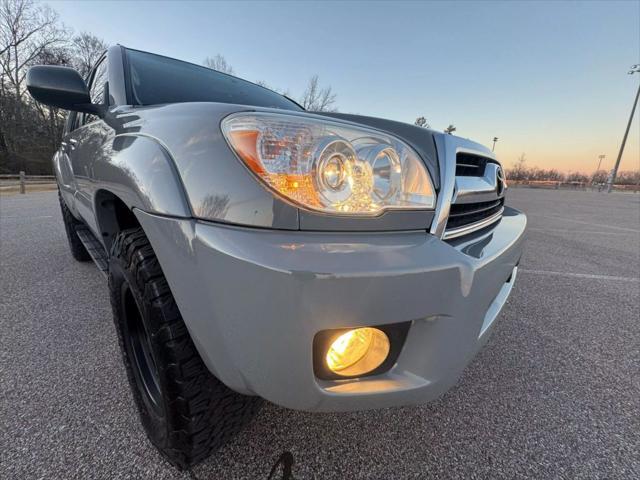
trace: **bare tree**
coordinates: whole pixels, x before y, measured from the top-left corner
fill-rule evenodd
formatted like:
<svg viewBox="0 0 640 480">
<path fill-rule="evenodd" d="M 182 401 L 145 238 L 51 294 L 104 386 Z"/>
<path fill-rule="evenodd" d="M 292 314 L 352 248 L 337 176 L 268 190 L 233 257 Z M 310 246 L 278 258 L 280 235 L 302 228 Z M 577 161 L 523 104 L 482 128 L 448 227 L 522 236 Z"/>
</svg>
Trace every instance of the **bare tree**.
<svg viewBox="0 0 640 480">
<path fill-rule="evenodd" d="M 578 182 L 585 183 L 589 181 L 588 176 L 583 173 L 579 172 L 570 172 L 564 179 L 568 182 Z"/>
<path fill-rule="evenodd" d="M 233 75 L 234 71 L 231 65 L 226 61 L 225 57 L 217 53 L 215 57 L 206 57 L 204 61 L 203 60 L 203 65 L 209 68 L 226 74 Z"/>
<path fill-rule="evenodd" d="M 334 94 L 330 86 L 323 88 L 319 87 L 319 80 L 318 75 L 314 75 L 310 79 L 305 91 L 299 102 L 306 110 L 321 112 L 336 112 L 337 108 L 335 107 L 336 99 L 336 94 Z"/>
<path fill-rule="evenodd" d="M 414 125 L 425 128 L 430 128 L 430 126 L 424 116 L 421 116 L 415 119 Z"/>
<path fill-rule="evenodd" d="M 28 67 L 32 65 L 37 58 L 47 50 L 64 44 L 68 37 L 68 32 L 58 24 L 58 14 L 45 5 L 40 5 L 31 0 L 1 0 L 0 11 L 0 68 L 7 84 L 14 90 L 16 100 L 21 100 L 24 93 L 24 81 Z"/>
<path fill-rule="evenodd" d="M 508 171 L 508 177 L 513 180 L 527 180 L 530 176 L 530 172 L 527 167 L 526 162 L 527 162 L 525 153 L 522 153 L 517 159 L 514 167 Z"/>
<path fill-rule="evenodd" d="M 451 135 L 453 132 L 457 130 L 455 126 L 451 124 L 446 128 L 445 127 L 444 133 Z"/>
<path fill-rule="evenodd" d="M 68 31 L 58 23 L 58 15 L 48 7 L 30 0 L 0 0 L 0 92 L 3 101 L 0 107 L 0 145 L 2 157 L 7 159 L 13 156 L 22 146 L 29 145 L 29 140 L 25 136 L 27 122 L 24 118 L 29 99 L 25 97 L 25 80 L 28 68 L 35 63 L 42 62 L 43 58 L 59 57 L 68 39 Z M 26 170 L 26 157 L 20 152 L 22 168 Z M 54 121 L 51 112 L 47 112 L 43 119 L 46 123 L 48 118 Z"/>
<path fill-rule="evenodd" d="M 624 171 L 620 172 L 616 179 L 616 184 L 627 185 L 640 185 L 640 169 L 635 171 Z"/>
<path fill-rule="evenodd" d="M 607 179 L 609 173 L 605 170 L 598 170 L 592 175 L 591 182 L 594 183 L 605 183 Z"/>
<path fill-rule="evenodd" d="M 283 96 L 289 97 L 290 93 L 288 89 L 284 90 L 277 88 L 272 87 L 264 81 L 262 80 L 258 80 L 253 83 L 273 91 Z"/>
<path fill-rule="evenodd" d="M 80 73 L 82 77 L 86 79 L 103 53 L 107 50 L 108 46 L 103 40 L 92 34 L 87 32 L 82 32 L 73 38 L 71 47 L 73 58 L 73 66 Z"/>
</svg>

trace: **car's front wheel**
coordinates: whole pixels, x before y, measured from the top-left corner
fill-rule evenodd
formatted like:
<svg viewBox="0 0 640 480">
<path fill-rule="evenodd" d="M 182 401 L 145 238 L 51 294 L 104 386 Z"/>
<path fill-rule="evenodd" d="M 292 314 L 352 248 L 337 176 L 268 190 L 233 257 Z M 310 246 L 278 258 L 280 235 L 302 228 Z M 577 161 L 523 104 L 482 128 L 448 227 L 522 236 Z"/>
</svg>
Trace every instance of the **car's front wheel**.
<svg viewBox="0 0 640 480">
<path fill-rule="evenodd" d="M 141 228 L 122 231 L 115 239 L 110 252 L 109 273 L 109 285 L 113 314 L 128 377 L 143 426 L 150 440 L 171 463 L 184 469 L 202 460 L 223 444 L 250 419 L 260 403 L 258 398 L 241 395 L 229 389 L 209 372 L 195 348 L 153 250 Z"/>
</svg>

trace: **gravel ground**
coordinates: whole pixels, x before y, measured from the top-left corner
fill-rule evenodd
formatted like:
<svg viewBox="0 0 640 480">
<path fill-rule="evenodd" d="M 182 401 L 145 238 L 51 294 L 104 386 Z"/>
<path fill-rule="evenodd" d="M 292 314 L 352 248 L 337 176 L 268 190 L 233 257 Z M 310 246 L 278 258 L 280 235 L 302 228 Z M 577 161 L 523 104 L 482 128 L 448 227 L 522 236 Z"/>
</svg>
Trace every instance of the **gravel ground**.
<svg viewBox="0 0 640 480">
<path fill-rule="evenodd" d="M 529 238 L 516 286 L 489 343 L 470 366 L 457 386 L 438 401 L 425 406 L 343 414 L 313 414 L 297 412 L 266 404 L 253 423 L 217 455 L 189 472 L 174 471 L 149 444 L 138 422 L 117 347 L 105 282 L 93 265 L 74 262 L 69 255 L 55 192 L 0 197 L 0 479 L 91 478 L 217 479 L 248 478 L 266 479 L 273 464 L 284 450 L 293 453 L 295 479 L 356 478 L 640 478 L 640 196 L 512 188 L 509 203 L 529 214 Z"/>
</svg>

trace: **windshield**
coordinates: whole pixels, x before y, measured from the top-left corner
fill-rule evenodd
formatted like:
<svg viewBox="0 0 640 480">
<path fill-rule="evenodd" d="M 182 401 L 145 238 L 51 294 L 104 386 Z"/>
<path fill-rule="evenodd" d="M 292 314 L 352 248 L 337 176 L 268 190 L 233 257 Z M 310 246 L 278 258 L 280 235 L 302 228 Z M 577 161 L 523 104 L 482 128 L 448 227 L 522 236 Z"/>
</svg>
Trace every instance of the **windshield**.
<svg viewBox="0 0 640 480">
<path fill-rule="evenodd" d="M 142 105 L 194 102 L 216 102 L 295 110 L 303 110 L 297 104 L 276 92 L 236 77 L 201 66 L 149 53 L 127 49 L 127 53 L 133 97 L 137 104 Z"/>
</svg>

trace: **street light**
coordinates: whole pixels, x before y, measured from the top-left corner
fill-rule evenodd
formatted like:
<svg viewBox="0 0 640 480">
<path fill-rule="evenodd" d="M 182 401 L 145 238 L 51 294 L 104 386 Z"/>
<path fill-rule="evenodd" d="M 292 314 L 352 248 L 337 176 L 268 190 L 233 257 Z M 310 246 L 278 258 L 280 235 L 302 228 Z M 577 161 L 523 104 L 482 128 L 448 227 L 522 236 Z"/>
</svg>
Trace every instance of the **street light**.
<svg viewBox="0 0 640 480">
<path fill-rule="evenodd" d="M 609 178 L 607 184 L 607 193 L 610 193 L 616 177 L 621 159 L 628 135 L 640 94 L 640 83 L 638 89 L 633 105 L 627 126 L 623 138 L 618 156 L 612 173 Z M 635 73 L 640 73 L 640 64 L 632 66 L 630 71 L 627 74 L 632 75 Z"/>
<path fill-rule="evenodd" d="M 496 142 L 498 141 L 498 137 L 494 137 L 493 140 L 492 152 L 494 151 Z"/>
<path fill-rule="evenodd" d="M 598 156 L 599 160 L 598 165 L 592 177 L 591 185 L 593 186 L 596 180 L 596 176 L 597 176 L 601 166 L 603 160 L 606 156 L 607 155 L 602 154 Z M 601 184 L 598 191 L 601 191 L 602 187 L 602 185 Z"/>
</svg>

